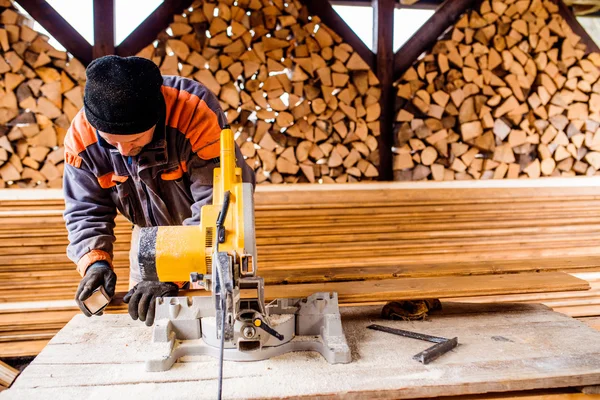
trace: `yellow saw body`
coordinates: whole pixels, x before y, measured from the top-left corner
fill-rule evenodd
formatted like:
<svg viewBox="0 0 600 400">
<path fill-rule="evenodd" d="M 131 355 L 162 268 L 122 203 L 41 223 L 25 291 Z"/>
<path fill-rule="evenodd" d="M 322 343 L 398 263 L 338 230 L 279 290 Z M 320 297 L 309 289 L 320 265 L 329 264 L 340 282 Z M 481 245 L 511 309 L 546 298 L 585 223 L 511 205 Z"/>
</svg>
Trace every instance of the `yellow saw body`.
<svg viewBox="0 0 600 400">
<path fill-rule="evenodd" d="M 209 287 L 205 278 L 211 274 L 213 248 L 217 231 L 216 222 L 222 206 L 225 193 L 230 191 L 230 205 L 224 225 L 226 233 L 225 242 L 219 244 L 219 250 L 234 253 L 241 263 L 243 275 L 252 274 L 256 255 L 254 232 L 254 211 L 251 185 L 242 183 L 242 171 L 236 164 L 234 135 L 230 128 L 221 131 L 220 167 L 214 169 L 213 192 L 213 204 L 201 207 L 201 221 L 199 226 L 166 226 L 158 227 L 156 236 L 155 253 L 156 272 L 159 281 L 177 282 L 190 280 L 190 276 L 201 277 L 205 287 Z"/>
<path fill-rule="evenodd" d="M 337 293 L 319 292 L 306 298 L 277 299 L 266 305 L 264 301 L 264 283 L 257 273 L 253 188 L 252 184 L 242 182 L 242 170 L 236 164 L 236 149 L 233 132 L 227 127 L 221 131 L 220 166 L 214 170 L 213 204 L 201 207 L 201 221 L 199 226 L 166 226 L 141 229 L 138 258 L 142 279 L 175 282 L 189 281 L 211 292 L 211 297 L 203 296 L 157 298 L 153 340 L 161 349 L 165 349 L 164 342 L 169 343 L 169 352 L 160 357 L 146 361 L 146 369 L 150 371 L 168 370 L 178 358 L 188 355 L 210 355 L 221 359 L 239 361 L 253 361 L 262 360 L 292 351 L 318 351 L 331 363 L 350 363 L 350 351 L 343 332 L 339 311 Z"/>
</svg>

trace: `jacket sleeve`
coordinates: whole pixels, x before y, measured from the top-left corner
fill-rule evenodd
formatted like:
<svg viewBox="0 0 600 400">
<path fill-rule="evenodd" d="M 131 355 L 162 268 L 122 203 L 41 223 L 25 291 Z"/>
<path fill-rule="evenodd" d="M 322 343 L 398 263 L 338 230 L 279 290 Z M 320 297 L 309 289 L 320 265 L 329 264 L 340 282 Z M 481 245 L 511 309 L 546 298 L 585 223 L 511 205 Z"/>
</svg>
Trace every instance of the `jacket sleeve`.
<svg viewBox="0 0 600 400">
<path fill-rule="evenodd" d="M 113 232 L 115 224 L 116 207 L 109 193 L 110 189 L 102 189 L 93 173 L 83 168 L 79 168 L 66 163 L 64 171 L 63 186 L 65 201 L 65 208 L 64 217 L 68 233 L 69 244 L 67 248 L 67 254 L 70 259 L 77 264 L 77 270 L 83 277 L 88 267 L 95 262 L 103 260 L 108 262 L 112 266 L 114 236 Z"/>
</svg>

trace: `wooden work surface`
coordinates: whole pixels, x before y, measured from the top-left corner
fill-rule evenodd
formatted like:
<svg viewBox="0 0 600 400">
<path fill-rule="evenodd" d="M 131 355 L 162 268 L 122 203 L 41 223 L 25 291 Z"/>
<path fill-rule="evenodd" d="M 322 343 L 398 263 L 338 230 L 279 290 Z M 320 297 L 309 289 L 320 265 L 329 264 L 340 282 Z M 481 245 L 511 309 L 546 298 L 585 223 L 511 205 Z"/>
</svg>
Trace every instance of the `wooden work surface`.
<svg viewBox="0 0 600 400">
<path fill-rule="evenodd" d="M 353 363 L 344 365 L 330 365 L 317 353 L 292 353 L 263 362 L 245 363 L 225 362 L 224 398 L 335 398 L 354 399 L 413 398 L 600 384 L 600 333 L 578 321 L 540 305 L 512 304 L 475 304 L 445 303 L 443 311 L 430 317 L 427 321 L 407 322 L 379 320 L 379 307 L 347 307 L 342 309 L 345 330 L 353 355 Z M 197 357 L 175 365 L 170 371 L 155 373 L 145 372 L 143 363 L 148 353 L 151 330 L 126 315 L 111 315 L 89 319 L 77 314 L 60 332 L 20 376 L 11 389 L 0 394 L 0 400 L 32 398 L 89 399 L 110 398 L 185 399 L 216 398 L 217 361 L 209 357 Z M 428 347 L 429 343 L 365 329 L 371 322 L 438 336 L 450 337 L 457 336 L 460 344 L 455 350 L 426 366 L 411 359 L 413 355 Z"/>
</svg>

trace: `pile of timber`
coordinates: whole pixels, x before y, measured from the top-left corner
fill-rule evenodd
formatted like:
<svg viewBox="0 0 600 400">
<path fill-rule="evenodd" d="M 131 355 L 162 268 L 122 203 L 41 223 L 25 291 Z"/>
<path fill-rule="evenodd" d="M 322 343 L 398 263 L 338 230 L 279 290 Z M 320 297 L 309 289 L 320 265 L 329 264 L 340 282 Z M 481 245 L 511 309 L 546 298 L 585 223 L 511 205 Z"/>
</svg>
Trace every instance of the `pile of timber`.
<svg viewBox="0 0 600 400">
<path fill-rule="evenodd" d="M 32 29 L 33 21 L 20 14 L 9 0 L 0 0 L 0 188 L 8 187 L 23 188 L 58 188 L 62 186 L 62 178 L 64 163 L 63 141 L 71 121 L 83 105 L 83 89 L 85 78 L 85 67 L 77 60 L 71 57 L 65 52 L 54 49 L 48 42 L 48 37 L 38 33 Z"/>
<path fill-rule="evenodd" d="M 466 12 L 429 52 L 404 73 L 397 85 L 397 97 L 400 108 L 396 120 L 394 168 L 396 180 L 449 180 L 518 178 L 552 176 L 596 175 L 600 169 L 600 69 L 600 53 L 586 54 L 586 47 L 559 13 L 559 4 L 549 0 L 485 0 L 477 8 Z"/>
<path fill-rule="evenodd" d="M 600 216 L 600 178 L 593 178 L 472 182 L 384 183 L 333 185 L 259 185 L 255 198 L 256 237 L 259 269 L 267 284 L 421 277 L 448 275 L 479 275 L 579 268 L 593 268 L 600 265 Z M 40 299 L 68 299 L 73 296 L 79 277 L 64 252 L 68 242 L 62 214 L 63 208 L 60 191 L 14 191 L 0 192 L 0 302 L 33 301 Z M 116 220 L 115 267 L 120 280 L 118 290 L 126 290 L 131 223 L 121 216 Z"/>
<path fill-rule="evenodd" d="M 379 158 L 377 137 L 379 133 L 380 99 L 379 81 L 359 55 L 316 16 L 311 16 L 300 0 L 266 0 L 198 0 L 182 15 L 175 15 L 171 27 L 157 36 L 157 42 L 146 47 L 137 55 L 153 60 L 165 75 L 179 75 L 200 81 L 216 94 L 231 126 L 238 134 L 236 139 L 249 165 L 255 169 L 258 182 L 286 183 L 307 182 L 353 182 L 377 177 Z"/>
<path fill-rule="evenodd" d="M 338 290 L 341 303 L 352 304 L 400 299 L 517 295 L 524 301 L 558 301 L 552 305 L 578 316 L 600 316 L 598 277 L 592 273 L 600 271 L 600 218 L 600 178 L 490 181 L 483 182 L 375 183 L 355 185 L 267 185 L 257 187 L 255 208 L 259 274 L 266 282 L 266 297 L 304 296 L 317 291 Z M 77 311 L 72 299 L 80 278 L 65 254 L 67 239 L 62 216 L 63 202 L 59 190 L 0 191 L 0 354 L 35 354 Z M 122 217 L 117 217 L 115 267 L 119 279 L 117 292 L 127 291 L 128 254 L 131 225 Z M 108 312 L 124 312 L 124 306 L 118 304 Z M 577 293 L 588 286 L 590 282 L 591 291 Z M 573 293 L 549 295 L 552 291 Z M 585 281 L 569 276 L 564 270 Z"/>
</svg>

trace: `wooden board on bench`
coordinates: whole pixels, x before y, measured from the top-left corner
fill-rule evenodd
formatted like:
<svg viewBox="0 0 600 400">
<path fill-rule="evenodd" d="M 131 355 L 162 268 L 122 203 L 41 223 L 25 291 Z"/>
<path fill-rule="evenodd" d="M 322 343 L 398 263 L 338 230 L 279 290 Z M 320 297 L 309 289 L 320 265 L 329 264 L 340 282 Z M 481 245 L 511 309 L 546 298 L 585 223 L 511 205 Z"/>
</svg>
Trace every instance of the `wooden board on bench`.
<svg viewBox="0 0 600 400">
<path fill-rule="evenodd" d="M 386 321 L 379 318 L 380 307 L 342 307 L 342 314 L 346 335 L 354 357 L 352 363 L 344 365 L 330 365 L 317 353 L 292 353 L 265 361 L 250 363 L 225 362 L 224 398 L 313 398 L 317 397 L 363 399 L 412 398 L 563 387 L 595 385 L 600 384 L 600 333 L 583 323 L 539 305 L 519 304 L 480 304 L 444 303 L 443 310 L 424 321 Z M 144 366 L 152 330 L 124 315 L 110 315 L 89 319 L 77 314 L 57 335 L 8 390 L 0 394 L 0 400 L 20 399 L 33 397 L 70 399 L 118 397 L 123 398 L 216 398 L 217 361 L 209 357 L 195 357 L 176 364 L 169 372 L 145 373 Z M 428 365 L 423 365 L 412 359 L 413 355 L 429 347 L 428 343 L 365 329 L 371 322 L 437 336 L 458 337 L 459 347 Z"/>
</svg>

